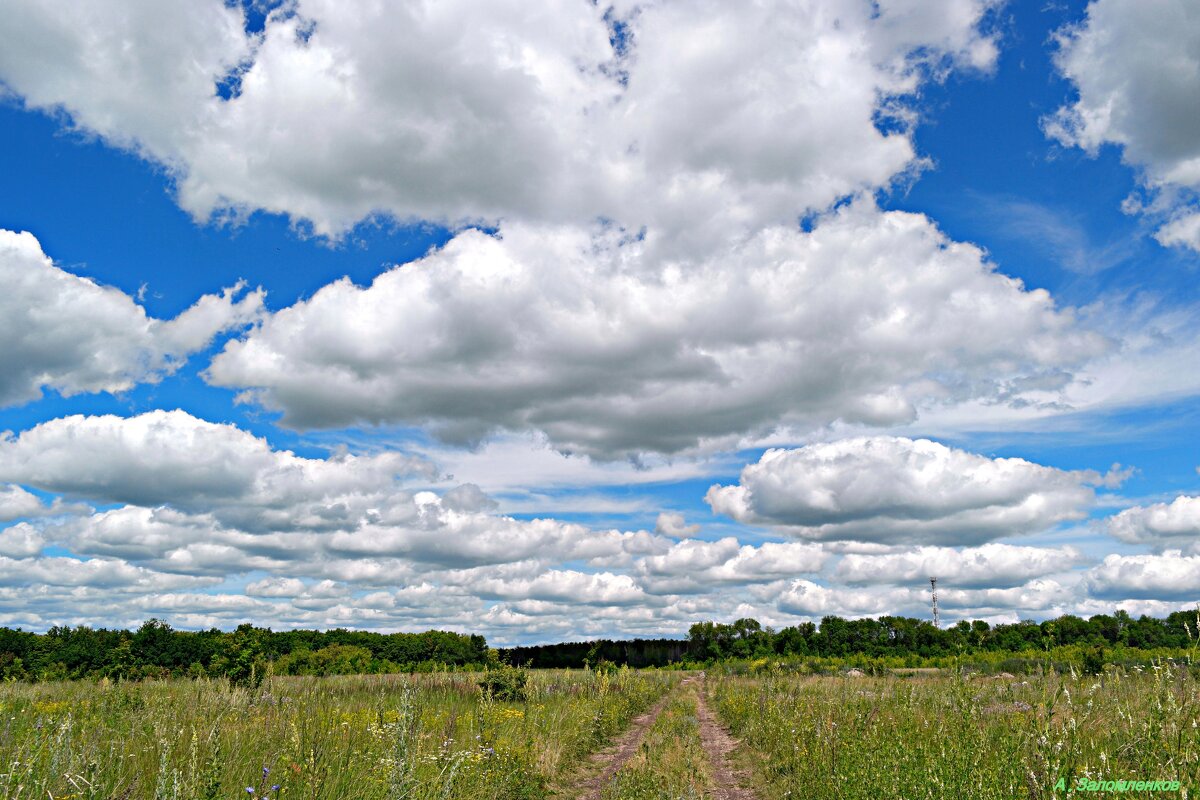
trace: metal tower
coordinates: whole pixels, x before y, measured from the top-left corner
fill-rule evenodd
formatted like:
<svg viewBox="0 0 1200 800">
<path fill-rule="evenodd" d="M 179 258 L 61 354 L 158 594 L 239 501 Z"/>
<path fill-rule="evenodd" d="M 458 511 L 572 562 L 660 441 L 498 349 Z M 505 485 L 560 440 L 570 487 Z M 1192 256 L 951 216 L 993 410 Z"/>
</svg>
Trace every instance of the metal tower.
<svg viewBox="0 0 1200 800">
<path fill-rule="evenodd" d="M 930 577 L 932 600 L 932 609 L 933 623 L 936 629 L 940 627 L 940 620 L 937 602 L 937 593 L 936 589 L 937 577 Z"/>
</svg>

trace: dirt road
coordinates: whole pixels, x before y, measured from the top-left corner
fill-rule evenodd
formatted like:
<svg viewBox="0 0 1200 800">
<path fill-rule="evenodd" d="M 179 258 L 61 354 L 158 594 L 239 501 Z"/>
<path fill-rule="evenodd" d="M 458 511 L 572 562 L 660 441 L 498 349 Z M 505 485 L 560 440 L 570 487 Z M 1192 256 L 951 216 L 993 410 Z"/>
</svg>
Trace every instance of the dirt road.
<svg viewBox="0 0 1200 800">
<path fill-rule="evenodd" d="M 637 752 L 648 731 L 661 712 L 667 701 L 669 694 L 659 700 L 650 710 L 634 719 L 629 728 L 620 735 L 611 746 L 591 756 L 589 768 L 586 773 L 590 776 L 577 786 L 577 797 L 581 800 L 599 800 L 603 790 L 616 774 Z"/>
<path fill-rule="evenodd" d="M 697 694 L 698 700 L 697 716 L 699 724 L 702 744 L 708 757 L 714 784 L 712 795 L 713 800 L 756 800 L 757 796 L 752 790 L 742 785 L 748 780 L 743 773 L 733 767 L 730 756 L 737 744 L 709 710 L 704 683 L 702 678 Z"/>
<path fill-rule="evenodd" d="M 663 698 L 649 711 L 634 719 L 629 728 L 609 747 L 591 756 L 583 777 L 570 795 L 581 800 L 599 800 L 605 788 L 638 752 L 649 730 L 653 726 L 672 694 L 690 684 L 695 690 L 697 709 L 696 714 L 702 748 L 705 754 L 712 787 L 706 794 L 712 800 L 757 800 L 757 795 L 743 784 L 747 782 L 747 777 L 733 766 L 730 756 L 737 744 L 729 735 L 710 710 L 707 702 L 704 679 L 703 674 L 683 680 L 677 689 Z"/>
</svg>

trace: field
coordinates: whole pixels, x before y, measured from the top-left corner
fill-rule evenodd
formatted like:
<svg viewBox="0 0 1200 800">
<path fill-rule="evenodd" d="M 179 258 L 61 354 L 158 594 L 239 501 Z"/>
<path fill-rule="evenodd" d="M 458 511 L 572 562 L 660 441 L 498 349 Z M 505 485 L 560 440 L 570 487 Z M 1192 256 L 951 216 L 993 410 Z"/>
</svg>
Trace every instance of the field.
<svg viewBox="0 0 1200 800">
<path fill-rule="evenodd" d="M 1140 671 L 1110 669 L 1105 675 L 964 676 L 949 672 L 873 677 L 781 675 L 768 667 L 748 676 L 723 668 L 705 673 L 665 671 L 529 671 L 522 699 L 501 699 L 522 688 L 518 671 L 483 692 L 478 673 L 270 679 L 257 689 L 233 687 L 225 680 L 0 684 L 0 796 L 7 798 L 178 800 L 246 797 L 331 798 L 587 798 L 597 800 L 840 798 L 1058 798 L 1080 780 L 1180 780 L 1179 792 L 1122 792 L 1121 797 L 1187 797 L 1200 788 L 1200 686 L 1187 669 L 1165 665 Z"/>
<path fill-rule="evenodd" d="M 336 798 L 533 798 L 546 796 L 550 783 L 619 731 L 680 679 L 673 673 L 600 675 L 549 671 L 532 674 L 524 702 L 505 702 L 481 694 L 476 673 L 315 678 L 274 678 L 256 690 L 231 687 L 224 681 L 172 681 L 106 685 L 89 682 L 0 685 L 4 724 L 0 731 L 0 795 L 4 798 L 104 798 L 185 800 L 258 796 L 332 800 Z"/>
<path fill-rule="evenodd" d="M 728 677 L 714 683 L 714 704 L 748 753 L 755 753 L 755 782 L 762 798 L 971 798 L 975 800 L 1065 797 L 1066 791 L 1053 792 L 1060 778 L 1069 789 L 1080 780 L 1176 780 L 1195 797 L 1200 789 L 1200 690 L 1196 676 L 1187 669 L 1165 665 L 1126 672 L 1112 669 L 1099 676 L 1075 675 L 968 677 L 953 675 L 838 679 L 790 676 Z M 1189 792 L 1149 793 L 1125 792 L 1121 797 L 1188 797 Z"/>
</svg>

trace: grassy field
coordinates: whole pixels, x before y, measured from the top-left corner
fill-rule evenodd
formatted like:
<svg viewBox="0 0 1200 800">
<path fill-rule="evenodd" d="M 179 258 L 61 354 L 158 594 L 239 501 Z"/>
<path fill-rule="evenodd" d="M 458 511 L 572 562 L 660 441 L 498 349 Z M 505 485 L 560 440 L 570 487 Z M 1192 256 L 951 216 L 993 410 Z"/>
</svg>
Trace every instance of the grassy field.
<svg viewBox="0 0 1200 800">
<path fill-rule="evenodd" d="M 1101 676 L 1064 675 L 975 678 L 953 675 L 870 678 L 774 676 L 709 678 L 714 706 L 741 744 L 761 798 L 864 798 L 969 798 L 973 800 L 1066 797 L 1066 790 L 1054 791 L 1061 778 L 1068 789 L 1080 780 L 1178 780 L 1185 792 L 1090 793 L 1082 796 L 1188 797 L 1200 791 L 1200 684 L 1185 668 L 1161 666 L 1127 672 L 1112 670 Z"/>
<path fill-rule="evenodd" d="M 175 681 L 112 685 L 90 682 L 30 684 L 0 683 L 0 798 L 176 800 L 281 796 L 306 800 L 360 798 L 534 798 L 546 796 L 546 786 L 611 737 L 679 680 L 671 673 L 636 673 L 625 670 L 612 675 L 551 671 L 532 673 L 524 702 L 505 702 L 482 695 L 473 674 L 272 679 L 256 690 L 235 688 L 222 681 Z"/>
<path fill-rule="evenodd" d="M 674 800 L 707 798 L 1041 798 L 1062 797 L 1080 780 L 1178 780 L 1182 792 L 1121 792 L 1122 797 L 1187 797 L 1200 789 L 1200 687 L 1194 673 L 1167 665 L 1143 670 L 1110 670 L 1104 675 L 965 676 L 950 672 L 856 678 L 803 675 L 646 672 L 531 671 L 519 702 L 481 692 L 478 673 L 271 679 L 256 689 L 236 688 L 223 681 L 0 683 L 0 794 L 1 798 L 204 800 L 219 798 L 495 798 L 584 797 L 602 800 Z M 734 748 L 718 720 L 741 742 Z"/>
</svg>

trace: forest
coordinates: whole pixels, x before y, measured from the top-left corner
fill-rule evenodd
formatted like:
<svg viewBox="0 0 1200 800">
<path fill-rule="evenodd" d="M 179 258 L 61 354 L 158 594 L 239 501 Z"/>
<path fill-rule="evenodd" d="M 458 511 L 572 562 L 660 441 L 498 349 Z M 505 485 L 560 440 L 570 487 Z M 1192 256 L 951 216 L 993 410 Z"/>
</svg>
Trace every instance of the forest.
<svg viewBox="0 0 1200 800">
<path fill-rule="evenodd" d="M 1177 611 L 1162 619 L 1145 616 L 1136 619 L 1121 609 L 1111 615 L 1096 615 L 1089 618 L 1067 615 L 1041 622 L 1027 621 L 993 626 L 981 620 L 959 622 L 946 628 L 937 628 L 925 620 L 894 616 L 854 619 L 826 615 L 819 624 L 809 622 L 774 630 L 753 619 L 740 619 L 732 623 L 698 622 L 690 627 L 687 641 L 668 639 L 605 640 L 502 649 L 501 657 L 511 663 L 537 667 L 577 668 L 603 660 L 636 667 L 661 666 L 680 661 L 710 663 L 723 660 L 791 656 L 828 658 L 867 657 L 914 657 L 922 659 L 980 654 L 1018 653 L 1072 646 L 1099 648 L 1119 647 L 1140 650 L 1189 648 L 1196 640 L 1200 611 Z"/>
<path fill-rule="evenodd" d="M 265 674 L 318 675 L 411 672 L 484 665 L 488 658 L 487 641 L 481 636 L 438 631 L 385 634 L 341 629 L 272 631 L 245 623 L 229 633 L 215 629 L 193 632 L 174 629 L 166 623 L 152 618 L 133 631 L 85 627 L 55 627 L 42 634 L 0 627 L 0 679 L 26 679 L 44 681 L 83 678 L 132 679 L 174 677 L 227 677 L 237 683 L 258 682 Z"/>
<path fill-rule="evenodd" d="M 925 620 L 888 616 L 872 619 L 846 619 L 836 616 L 775 630 L 747 617 L 731 623 L 699 622 L 690 627 L 687 639 L 596 640 L 489 650 L 485 637 L 442 631 L 388 634 L 340 629 L 274 631 L 245 624 L 232 631 L 183 631 L 154 618 L 132 631 L 85 627 L 55 627 L 42 634 L 0 627 L 0 679 L 46 681 L 83 678 L 135 679 L 174 677 L 227 677 L 238 683 L 257 682 L 267 675 L 333 675 L 439 671 L 451 669 L 481 669 L 499 662 L 535 668 L 578 668 L 606 663 L 641 668 L 777 657 L 900 659 L 915 665 L 922 659 L 1046 651 L 1071 646 L 1101 651 L 1112 648 L 1142 651 L 1188 648 L 1196 643 L 1200 611 L 1175 612 L 1163 619 L 1117 612 L 1085 619 L 1068 615 L 1041 622 L 1026 621 L 992 626 L 983 621 L 962 621 L 941 630 Z"/>
</svg>

